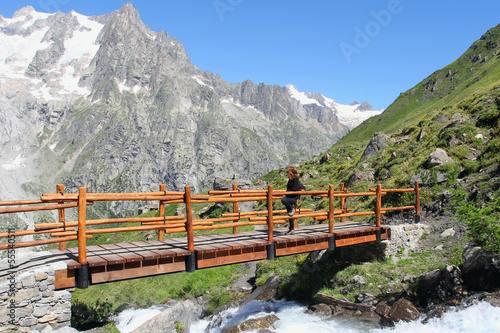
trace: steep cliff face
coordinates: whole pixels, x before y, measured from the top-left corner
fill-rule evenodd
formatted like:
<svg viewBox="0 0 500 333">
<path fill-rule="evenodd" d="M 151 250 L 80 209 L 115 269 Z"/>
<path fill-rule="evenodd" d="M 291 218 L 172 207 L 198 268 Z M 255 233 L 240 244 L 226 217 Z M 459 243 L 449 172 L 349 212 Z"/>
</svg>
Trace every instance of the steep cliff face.
<svg viewBox="0 0 500 333">
<path fill-rule="evenodd" d="M 1 179 L 0 200 L 19 198 L 54 190 L 56 182 L 64 182 L 68 192 L 85 185 L 91 191 L 152 191 L 161 183 L 174 190 L 189 186 L 198 191 L 211 187 L 215 177 L 233 176 L 253 178 L 290 163 L 306 160 L 324 151 L 347 132 L 348 128 L 338 121 L 335 110 L 324 105 L 302 103 L 291 95 L 287 87 L 256 85 L 248 80 L 241 83 L 227 83 L 216 74 L 202 71 L 191 62 L 181 43 L 163 31 L 153 32 L 143 24 L 135 8 L 127 3 L 120 10 L 103 16 L 87 17 L 74 13 L 39 14 L 29 6 L 18 11 L 12 19 L 0 17 L 0 42 L 5 48 L 0 54 L 0 149 L 0 175 Z"/>
</svg>

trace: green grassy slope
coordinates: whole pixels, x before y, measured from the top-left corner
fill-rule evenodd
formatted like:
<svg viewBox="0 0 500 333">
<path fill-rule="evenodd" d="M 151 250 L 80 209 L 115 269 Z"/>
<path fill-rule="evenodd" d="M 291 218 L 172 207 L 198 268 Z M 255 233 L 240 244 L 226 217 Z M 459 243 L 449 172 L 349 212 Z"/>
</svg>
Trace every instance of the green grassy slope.
<svg viewBox="0 0 500 333">
<path fill-rule="evenodd" d="M 459 221 L 466 222 L 468 238 L 464 239 L 439 240 L 443 249 L 427 248 L 395 261 L 356 264 L 333 260 L 328 263 L 316 263 L 305 255 L 292 258 L 280 258 L 274 262 L 261 262 L 258 271 L 258 281 L 263 281 L 270 274 L 279 274 L 283 279 L 282 292 L 288 298 L 309 299 L 317 291 L 353 300 L 355 295 L 365 292 L 380 296 L 403 290 L 413 293 L 415 286 L 403 283 L 404 276 L 417 276 L 449 264 L 460 265 L 464 242 L 475 241 L 491 250 L 500 252 L 500 196 L 498 192 L 500 185 L 500 24 L 486 33 L 456 61 L 431 75 L 411 89 L 401 94 L 384 113 L 368 120 L 353 130 L 321 156 L 297 166 L 302 180 L 308 189 L 327 189 L 330 183 L 338 189 L 339 183 L 346 183 L 351 191 L 363 192 L 379 183 L 385 188 L 413 186 L 412 177 L 423 172 L 427 172 L 421 193 L 423 205 L 446 214 L 448 219 L 456 219 L 456 230 L 460 230 Z M 359 164 L 359 159 L 375 132 L 386 133 L 389 146 Z M 429 154 L 438 148 L 443 149 L 454 162 L 438 167 L 430 168 L 427 164 Z M 413 203 L 413 194 L 385 194 L 382 205 L 397 206 Z M 275 170 L 260 178 L 280 189 L 285 187 L 285 170 Z M 348 207 L 357 210 L 374 209 L 374 200 L 348 198 Z M 323 199 L 318 201 L 307 198 L 302 201 L 302 206 L 326 210 L 329 204 Z M 361 275 L 367 283 L 363 285 L 352 285 L 351 278 L 355 275 Z"/>
<path fill-rule="evenodd" d="M 329 184 L 346 183 L 352 191 L 364 191 L 380 182 L 385 187 L 408 187 L 413 185 L 412 177 L 426 171 L 427 180 L 422 193 L 423 204 L 430 204 L 442 199 L 443 195 L 450 196 L 448 209 L 465 221 L 478 221 L 477 214 L 481 214 L 485 206 L 490 207 L 483 212 L 494 212 L 493 216 L 498 218 L 498 202 L 500 147 L 499 125 L 500 103 L 500 24 L 487 32 L 466 51 L 459 59 L 442 69 L 435 72 L 411 89 L 401 94 L 383 114 L 369 119 L 349 133 L 321 156 L 298 166 L 307 188 L 326 189 Z M 365 148 L 376 131 L 388 135 L 388 146 L 362 163 L 358 163 Z M 485 228 L 472 228 L 471 237 L 484 241 L 485 246 L 500 250 L 499 240 L 487 235 L 499 233 L 485 221 Z M 437 168 L 428 168 L 427 163 L 430 153 L 439 148 L 443 149 L 454 162 Z M 281 189 L 284 185 L 284 174 L 280 171 L 274 171 L 260 178 Z M 411 204 L 411 195 L 385 195 L 385 203 Z M 371 209 L 374 200 L 364 200 L 349 199 L 349 207 L 356 209 Z M 323 207 L 327 204 L 323 201 L 305 200 L 304 204 L 314 208 Z M 477 209 L 481 211 L 473 213 L 474 219 L 470 214 Z M 437 181 L 438 176 L 445 181 Z"/>
<path fill-rule="evenodd" d="M 446 106 L 455 105 L 471 94 L 489 91 L 497 84 L 500 73 L 499 56 L 500 24 L 487 32 L 477 41 L 459 58 L 449 65 L 435 72 L 411 89 L 403 93 L 380 115 L 369 119 L 346 135 L 336 146 L 346 145 L 353 142 L 367 142 L 376 131 L 391 134 L 410 125 L 416 125 L 421 120 L 425 119 L 431 111 L 440 109 Z"/>
</svg>

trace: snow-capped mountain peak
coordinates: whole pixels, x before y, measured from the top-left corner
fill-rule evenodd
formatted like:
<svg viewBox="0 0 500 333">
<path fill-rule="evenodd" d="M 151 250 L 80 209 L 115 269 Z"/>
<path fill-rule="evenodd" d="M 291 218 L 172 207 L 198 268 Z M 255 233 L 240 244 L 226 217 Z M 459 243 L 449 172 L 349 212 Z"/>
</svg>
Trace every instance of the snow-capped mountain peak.
<svg viewBox="0 0 500 333">
<path fill-rule="evenodd" d="M 316 105 L 331 110 L 332 113 L 336 115 L 340 123 L 346 126 L 350 129 L 354 128 L 370 117 L 381 114 L 384 110 L 382 109 L 376 110 L 372 110 L 372 107 L 366 102 L 359 104 L 357 101 L 347 105 L 339 103 L 332 99 L 324 96 L 323 94 L 313 93 L 299 92 L 295 85 L 289 84 L 285 86 L 289 95 L 303 105 Z"/>
<path fill-rule="evenodd" d="M 77 95 L 84 96 L 88 94 L 89 90 L 78 85 L 82 73 L 88 68 L 99 47 L 96 41 L 99 34 L 104 25 L 73 11 L 67 14 L 59 12 L 54 14 L 38 13 L 29 5 L 17 11 L 11 19 L 7 18 L 0 19 L 0 46 L 0 84 L 7 85 L 11 79 L 16 79 L 18 84 L 22 82 L 25 91 L 31 92 L 32 96 L 46 100 L 56 100 L 66 95 Z"/>
</svg>

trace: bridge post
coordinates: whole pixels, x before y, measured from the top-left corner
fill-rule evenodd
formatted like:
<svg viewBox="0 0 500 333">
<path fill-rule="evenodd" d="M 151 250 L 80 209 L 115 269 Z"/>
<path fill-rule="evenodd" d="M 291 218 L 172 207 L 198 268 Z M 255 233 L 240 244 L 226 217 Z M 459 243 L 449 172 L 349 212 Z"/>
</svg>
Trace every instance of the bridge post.
<svg viewBox="0 0 500 333">
<path fill-rule="evenodd" d="M 275 257 L 275 246 L 273 236 L 273 229 L 274 225 L 273 216 L 273 189 L 272 185 L 268 185 L 267 196 L 267 202 L 268 212 L 267 216 L 268 232 L 268 241 L 267 250 L 268 260 L 273 260 Z"/>
<path fill-rule="evenodd" d="M 346 202 L 347 198 L 343 196 L 340 198 L 340 202 L 342 213 L 347 213 L 347 209 Z M 344 183 L 341 183 L 340 185 L 340 189 L 342 192 L 346 192 L 345 186 Z M 346 217 L 342 217 L 340 221 L 340 222 L 344 222 L 346 221 Z"/>
<path fill-rule="evenodd" d="M 420 193 L 419 184 L 417 180 L 415 183 L 415 195 L 416 199 L 415 208 L 416 212 L 415 219 L 415 223 L 420 223 Z"/>
<path fill-rule="evenodd" d="M 81 266 L 78 270 L 77 287 L 81 289 L 85 289 L 89 287 L 90 281 L 89 268 L 87 260 L 86 247 L 86 199 L 87 191 L 85 187 L 79 187 L 78 206 L 78 229 L 77 236 L 78 242 L 78 260 Z"/>
<path fill-rule="evenodd" d="M 238 213 L 239 211 L 239 202 L 233 202 L 233 213 Z M 238 233 L 238 227 L 233 227 L 233 233 L 236 234 Z M 236 184 L 232 184 L 233 188 L 233 190 L 237 190 L 238 189 L 238 185 Z M 235 222 L 240 220 L 238 219 L 239 220 L 235 220 Z"/>
<path fill-rule="evenodd" d="M 186 227 L 187 235 L 188 251 L 194 251 L 194 242 L 193 225 L 192 208 L 191 191 L 189 186 L 185 186 L 185 195 L 184 199 L 186 208 Z"/>
<path fill-rule="evenodd" d="M 65 212 L 63 208 L 59 208 L 58 211 L 58 213 L 59 223 L 63 223 L 64 227 L 64 231 L 66 231 L 65 224 Z M 64 194 L 64 185 L 62 184 L 58 184 L 56 187 L 56 189 L 57 193 L 62 194 Z M 67 246 L 67 243 L 65 242 L 60 242 L 59 245 L 59 250 L 65 250 Z M 61 204 L 65 202 L 63 201 L 59 202 L 61 203 Z"/>
<path fill-rule="evenodd" d="M 159 217 L 164 217 L 165 215 L 165 207 L 164 202 L 165 201 L 161 200 L 159 202 Z M 158 241 L 163 241 L 164 239 L 164 231 L 165 230 L 161 229 L 159 230 L 158 231 Z M 159 189 L 161 191 L 165 191 L 165 184 L 160 184 Z"/>
<path fill-rule="evenodd" d="M 267 216 L 268 232 L 268 242 L 271 243 L 274 241 L 273 238 L 273 189 L 272 185 L 268 185 L 267 196 L 267 202 L 268 212 Z"/>
<path fill-rule="evenodd" d="M 329 224 L 329 233 L 332 233 L 333 235 L 334 229 L 334 186 L 330 184 L 328 193 L 329 201 L 329 210 L 328 214 Z"/>
<path fill-rule="evenodd" d="M 190 255 L 186 257 L 186 271 L 191 273 L 195 271 L 196 267 L 196 254 L 194 251 L 194 242 L 193 223 L 192 210 L 191 191 L 189 186 L 185 186 L 185 194 L 184 198 L 186 209 L 186 223 L 187 239 L 188 251 L 192 251 Z"/>
<path fill-rule="evenodd" d="M 376 227 L 379 228 L 381 227 L 381 206 L 382 190 L 382 186 L 381 184 L 377 184 L 376 193 L 376 205 L 375 209 L 376 221 Z"/>
</svg>

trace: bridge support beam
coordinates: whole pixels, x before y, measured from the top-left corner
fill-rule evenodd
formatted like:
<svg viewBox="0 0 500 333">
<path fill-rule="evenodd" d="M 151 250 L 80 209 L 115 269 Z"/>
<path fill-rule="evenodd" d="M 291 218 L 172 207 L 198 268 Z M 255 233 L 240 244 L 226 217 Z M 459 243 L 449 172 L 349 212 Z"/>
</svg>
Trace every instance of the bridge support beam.
<svg viewBox="0 0 500 333">
<path fill-rule="evenodd" d="M 418 181 L 416 182 L 415 183 L 415 188 L 414 186 L 415 192 L 415 215 L 415 223 L 420 223 L 420 190 Z"/>
<path fill-rule="evenodd" d="M 336 249 L 335 240 L 335 235 L 332 235 L 332 236 L 328 238 L 328 250 L 330 251 L 334 251 Z"/>
<path fill-rule="evenodd" d="M 80 289 L 86 289 L 89 287 L 90 283 L 90 274 L 89 267 L 88 263 L 86 264 L 82 264 L 80 268 L 78 269 L 78 273 L 76 277 L 76 287 Z"/>
<path fill-rule="evenodd" d="M 274 260 L 275 258 L 276 249 L 275 246 L 275 242 L 272 242 L 266 246 L 267 254 L 267 259 L 270 260 Z"/>
<path fill-rule="evenodd" d="M 195 251 L 193 251 L 190 255 L 186 256 L 186 271 L 192 273 L 193 273 L 196 271 L 197 265 L 197 256 Z"/>
<path fill-rule="evenodd" d="M 380 227 L 377 231 L 376 229 L 376 242 L 379 243 L 381 242 L 381 230 Z"/>
</svg>

